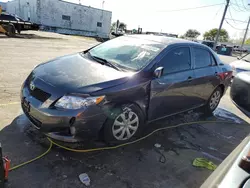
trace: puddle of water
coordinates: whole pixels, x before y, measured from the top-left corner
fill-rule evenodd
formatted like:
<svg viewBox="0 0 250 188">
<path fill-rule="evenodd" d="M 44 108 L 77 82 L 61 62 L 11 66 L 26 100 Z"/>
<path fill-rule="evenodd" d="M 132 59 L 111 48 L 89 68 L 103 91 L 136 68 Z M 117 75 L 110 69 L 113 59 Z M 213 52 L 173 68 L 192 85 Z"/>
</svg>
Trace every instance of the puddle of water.
<svg viewBox="0 0 250 188">
<path fill-rule="evenodd" d="M 244 122 L 233 114 L 229 112 L 222 108 L 217 108 L 214 112 L 214 116 L 217 117 L 231 120 L 235 122 L 236 123 L 240 123 L 238 124 L 243 123 L 244 123 Z"/>
<path fill-rule="evenodd" d="M 202 152 L 203 155 L 216 160 L 222 162 L 223 160 L 217 157 L 210 154 L 206 152 Z"/>
<path fill-rule="evenodd" d="M 24 132 L 26 126 L 27 128 L 27 125 L 30 125 L 30 123 L 26 116 L 23 114 L 21 116 L 20 114 L 16 120 L 16 124 L 18 128 L 19 128 L 21 132 Z"/>
</svg>

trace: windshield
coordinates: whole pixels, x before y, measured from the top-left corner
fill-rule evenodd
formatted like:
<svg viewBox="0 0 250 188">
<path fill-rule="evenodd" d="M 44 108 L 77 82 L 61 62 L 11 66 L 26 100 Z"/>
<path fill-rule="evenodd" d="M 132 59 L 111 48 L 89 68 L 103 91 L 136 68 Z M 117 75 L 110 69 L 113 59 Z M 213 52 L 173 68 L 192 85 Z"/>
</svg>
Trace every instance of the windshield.
<svg viewBox="0 0 250 188">
<path fill-rule="evenodd" d="M 106 60 L 115 64 L 120 67 L 124 69 L 128 69 L 134 71 L 138 71 L 140 70 L 148 64 L 151 60 L 157 56 L 164 47 L 164 45 L 153 41 L 145 40 L 137 38 L 125 36 L 121 37 L 119 37 L 101 44 L 94 48 L 89 51 L 92 56 L 95 56 Z"/>
<path fill-rule="evenodd" d="M 250 53 L 248 54 L 241 59 L 244 60 L 248 62 L 250 62 Z"/>
</svg>

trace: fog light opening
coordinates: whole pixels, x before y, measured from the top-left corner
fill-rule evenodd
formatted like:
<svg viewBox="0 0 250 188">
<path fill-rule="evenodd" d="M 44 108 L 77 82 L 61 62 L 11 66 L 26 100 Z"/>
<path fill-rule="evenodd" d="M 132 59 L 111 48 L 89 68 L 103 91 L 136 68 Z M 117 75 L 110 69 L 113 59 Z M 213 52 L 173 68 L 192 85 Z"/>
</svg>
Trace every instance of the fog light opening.
<svg viewBox="0 0 250 188">
<path fill-rule="evenodd" d="M 76 133 L 76 128 L 72 125 L 75 123 L 75 119 L 77 118 L 73 117 L 72 117 L 69 122 L 70 126 L 70 133 L 73 137 Z"/>
<path fill-rule="evenodd" d="M 70 134 L 73 136 L 75 136 L 76 132 L 76 128 L 73 126 L 71 126 L 70 129 Z"/>
</svg>

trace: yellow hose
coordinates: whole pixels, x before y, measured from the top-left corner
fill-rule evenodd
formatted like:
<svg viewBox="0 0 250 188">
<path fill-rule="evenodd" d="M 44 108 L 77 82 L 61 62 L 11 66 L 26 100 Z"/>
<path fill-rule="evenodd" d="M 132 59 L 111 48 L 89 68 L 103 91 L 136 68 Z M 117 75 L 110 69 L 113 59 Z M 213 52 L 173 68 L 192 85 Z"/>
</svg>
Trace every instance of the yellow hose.
<svg viewBox="0 0 250 188">
<path fill-rule="evenodd" d="M 53 145 L 55 145 L 63 149 L 74 152 L 80 152 L 84 153 L 96 151 L 105 150 L 110 150 L 119 148 L 125 146 L 133 144 L 143 140 L 147 138 L 157 132 L 160 131 L 168 129 L 175 128 L 186 125 L 196 124 L 215 123 L 224 123 L 235 124 L 234 122 L 224 121 L 197 121 L 195 122 L 191 122 L 183 123 L 176 125 L 159 128 L 144 136 L 136 140 L 118 145 L 114 146 L 110 146 L 98 148 L 87 149 L 79 150 L 66 147 L 55 142 L 49 138 L 47 137 L 50 143 L 50 145 L 47 151 L 37 157 L 26 162 L 20 164 L 11 168 L 10 167 L 10 171 L 14 170 L 21 167 L 33 162 L 43 157 L 49 153 Z"/>
<path fill-rule="evenodd" d="M 28 161 L 15 166 L 9 169 L 9 171 L 11 171 L 26 165 L 35 161 L 41 158 L 49 153 L 51 149 L 53 144 L 52 143 L 51 141 L 50 144 L 50 145 L 46 152 L 45 152 L 37 157 L 34 158 Z"/>
</svg>

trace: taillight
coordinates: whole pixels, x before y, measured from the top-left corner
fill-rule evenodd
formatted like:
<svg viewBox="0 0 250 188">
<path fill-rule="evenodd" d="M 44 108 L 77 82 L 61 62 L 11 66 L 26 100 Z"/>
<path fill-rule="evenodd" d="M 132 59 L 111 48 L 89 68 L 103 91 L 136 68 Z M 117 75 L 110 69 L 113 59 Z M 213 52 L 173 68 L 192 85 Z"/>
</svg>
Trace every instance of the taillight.
<svg viewBox="0 0 250 188">
<path fill-rule="evenodd" d="M 229 71 L 226 73 L 228 73 L 227 77 L 232 78 L 233 74 L 233 71 Z"/>
<path fill-rule="evenodd" d="M 223 72 L 218 74 L 219 77 L 223 80 L 227 78 L 232 78 L 233 72 L 231 71 L 226 71 L 228 72 Z"/>
<path fill-rule="evenodd" d="M 236 67 L 233 65 L 231 66 L 234 71 L 236 71 Z"/>
</svg>

